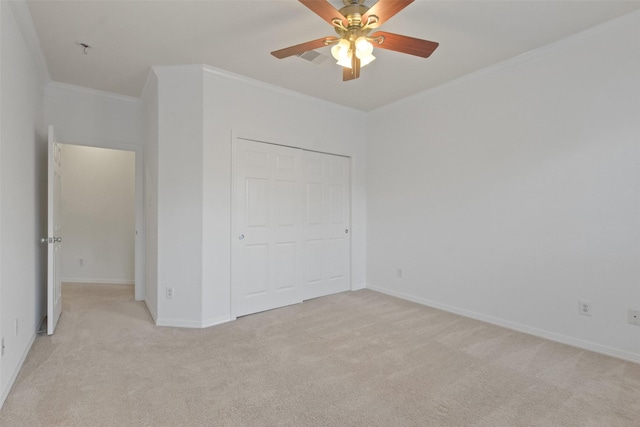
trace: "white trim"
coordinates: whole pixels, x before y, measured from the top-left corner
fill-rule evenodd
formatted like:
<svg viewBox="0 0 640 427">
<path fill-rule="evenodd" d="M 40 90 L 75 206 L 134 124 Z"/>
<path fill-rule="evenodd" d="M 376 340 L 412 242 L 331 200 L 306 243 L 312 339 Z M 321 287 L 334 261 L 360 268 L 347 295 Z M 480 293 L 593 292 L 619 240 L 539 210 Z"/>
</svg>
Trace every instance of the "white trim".
<svg viewBox="0 0 640 427">
<path fill-rule="evenodd" d="M 61 89 L 78 92 L 86 94 L 93 96 L 97 96 L 109 98 L 114 100 L 137 103 L 141 103 L 142 102 L 141 98 L 95 89 L 71 84 L 54 81 L 53 80 L 48 83 L 48 86 L 57 87 Z"/>
<path fill-rule="evenodd" d="M 1 101 L 3 97 L 2 94 L 2 51 L 0 51 L 0 177 L 2 170 L 2 134 L 1 129 L 3 125 L 2 116 L 2 103 Z M 2 250 L 0 244 L 0 337 L 3 337 L 2 330 L 2 289 L 3 285 L 2 278 Z M 0 238 L 2 238 L 2 231 L 3 227 L 2 216 L 2 187 L 0 184 Z M 2 38 L 2 24 L 4 9 L 2 4 L 0 4 L 0 43 Z M 8 394 L 2 390 L 2 394 L 0 396 L 0 409 L 1 409 Z M 0 357 L 0 389 L 2 386 L 2 377 L 3 379 L 2 371 L 3 371 L 2 367 L 3 363 Z M 7 382 L 9 389 L 13 382 Z"/>
<path fill-rule="evenodd" d="M 359 283 L 357 284 L 353 284 L 351 288 L 352 291 L 363 290 L 361 289 L 366 289 L 369 287 L 365 284 L 367 283 Z"/>
<path fill-rule="evenodd" d="M 640 355 L 591 342 L 552 332 L 517 323 L 471 311 L 430 300 L 417 297 L 400 292 L 393 291 L 368 284 L 367 289 L 434 308 L 491 324 L 564 344 L 597 353 L 636 363 L 640 363 Z"/>
<path fill-rule="evenodd" d="M 283 138 L 265 134 L 261 136 L 253 132 L 246 132 L 242 130 L 238 131 L 232 130 L 232 141 L 238 139 L 273 145 L 281 146 L 311 152 L 349 158 L 353 158 L 354 154 L 347 152 L 340 153 L 320 150 L 309 148 L 308 144 L 305 145 L 303 140 L 294 141 Z M 310 143 L 310 140 L 305 141 Z"/>
<path fill-rule="evenodd" d="M 157 324 L 157 315 L 147 300 L 148 299 L 144 299 L 144 304 L 153 320 L 154 324 Z"/>
<path fill-rule="evenodd" d="M 178 319 L 156 319 L 154 323 L 158 326 L 167 327 L 192 328 L 200 329 L 226 323 L 233 319 L 225 317 L 223 318 L 216 318 L 199 321 L 184 320 Z"/>
<path fill-rule="evenodd" d="M 155 322 L 156 326 L 168 327 L 191 328 L 202 328 L 201 322 L 197 321 L 193 321 L 177 319 L 162 319 L 158 318 Z"/>
<path fill-rule="evenodd" d="M 221 318 L 216 318 L 206 319 L 201 322 L 201 327 L 204 328 L 210 327 L 230 322 L 231 321 L 235 320 L 235 318 L 225 317 L 219 317 Z"/>
<path fill-rule="evenodd" d="M 61 281 L 65 283 L 83 284 L 91 286 L 96 284 L 105 285 L 129 285 L 133 286 L 136 282 L 134 280 L 126 279 L 107 279 L 85 278 L 63 278 Z"/>
<path fill-rule="evenodd" d="M 99 148 L 120 150 L 125 151 L 135 151 L 138 155 L 138 151 L 142 152 L 144 146 L 128 141 L 121 141 L 79 136 L 61 136 L 57 133 L 58 139 L 63 140 L 62 144 L 92 147 Z"/>
<path fill-rule="evenodd" d="M 12 388 L 20 372 L 27 357 L 36 338 L 36 334 L 34 333 L 31 338 L 14 370 L 11 375 L 7 380 L 6 387 L 2 390 L 2 394 L 0 398 L 0 407 L 1 409 Z"/>
</svg>

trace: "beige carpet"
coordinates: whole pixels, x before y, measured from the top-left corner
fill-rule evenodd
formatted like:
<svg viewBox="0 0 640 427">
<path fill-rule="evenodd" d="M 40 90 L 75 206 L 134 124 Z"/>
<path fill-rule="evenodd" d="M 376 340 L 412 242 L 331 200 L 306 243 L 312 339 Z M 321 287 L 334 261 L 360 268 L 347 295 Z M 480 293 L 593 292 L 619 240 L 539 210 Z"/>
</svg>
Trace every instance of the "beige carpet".
<svg viewBox="0 0 640 427">
<path fill-rule="evenodd" d="M 461 426 L 640 426 L 640 365 L 576 349 L 365 290 L 331 296 L 243 318 L 227 324 L 202 330 L 154 327 L 142 303 L 133 301 L 132 287 L 64 285 L 64 311 L 54 337 L 38 337 L 18 379 L 0 414 L 0 426 Z"/>
</svg>

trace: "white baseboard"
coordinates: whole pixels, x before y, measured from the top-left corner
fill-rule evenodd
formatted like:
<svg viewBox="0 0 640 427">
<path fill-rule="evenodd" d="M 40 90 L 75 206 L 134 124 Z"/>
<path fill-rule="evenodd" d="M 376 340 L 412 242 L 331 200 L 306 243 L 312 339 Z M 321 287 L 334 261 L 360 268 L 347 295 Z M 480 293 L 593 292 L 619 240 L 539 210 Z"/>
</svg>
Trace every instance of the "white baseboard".
<svg viewBox="0 0 640 427">
<path fill-rule="evenodd" d="M 229 322 L 232 319 L 224 317 L 226 318 L 219 318 L 209 319 L 201 321 L 194 320 L 172 319 L 156 319 L 154 323 L 158 326 L 168 327 L 191 328 L 196 328 L 200 329 L 217 325 Z"/>
<path fill-rule="evenodd" d="M 158 325 L 157 324 L 157 315 L 155 311 L 149 303 L 147 299 L 145 299 L 144 302 L 147 309 L 153 320 L 154 324 Z"/>
<path fill-rule="evenodd" d="M 622 350 L 579 339 L 517 323 L 448 305 L 434 301 L 417 297 L 403 293 L 377 287 L 369 284 L 367 288 L 371 290 L 448 312 L 503 327 L 509 329 L 557 342 L 579 348 L 601 354 L 636 363 L 640 363 L 640 355 Z"/>
<path fill-rule="evenodd" d="M 220 318 L 206 319 L 202 321 L 202 328 L 205 328 L 227 323 L 234 320 L 236 320 L 229 317 L 222 317 Z"/>
<path fill-rule="evenodd" d="M 38 328 L 42 325 L 44 325 L 45 329 L 44 332 L 47 332 L 46 327 L 47 326 L 45 320 L 47 317 L 47 313 L 45 308 L 45 311 L 40 318 L 39 322 L 37 324 L 37 328 Z M 37 330 L 36 333 L 36 335 L 41 331 Z"/>
<path fill-rule="evenodd" d="M 2 391 L 2 394 L 0 398 L 0 409 L 1 409 L 12 388 L 23 365 L 27 357 L 36 338 L 36 334 L 34 333 L 31 338 L 29 343 L 26 347 L 19 361 Z"/>
<path fill-rule="evenodd" d="M 351 287 L 351 291 L 354 291 L 363 289 L 367 288 L 367 287 L 366 283 L 358 283 L 356 284 L 352 284 Z"/>
<path fill-rule="evenodd" d="M 107 279 L 85 278 L 62 278 L 60 282 L 66 283 L 85 284 L 89 285 L 94 284 L 102 284 L 125 285 L 134 285 L 136 281 L 127 279 Z"/>
<path fill-rule="evenodd" d="M 162 319 L 158 318 L 155 322 L 156 326 L 168 327 L 191 328 L 201 328 L 201 322 L 197 321 L 184 320 L 180 319 Z"/>
</svg>

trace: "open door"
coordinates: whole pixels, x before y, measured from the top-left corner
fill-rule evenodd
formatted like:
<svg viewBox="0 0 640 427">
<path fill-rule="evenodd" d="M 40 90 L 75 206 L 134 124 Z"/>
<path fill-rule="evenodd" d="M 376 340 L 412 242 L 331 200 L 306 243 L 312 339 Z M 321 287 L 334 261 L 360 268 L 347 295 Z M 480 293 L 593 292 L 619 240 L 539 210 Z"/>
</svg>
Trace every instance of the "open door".
<svg viewBox="0 0 640 427">
<path fill-rule="evenodd" d="M 53 334 L 60 316 L 62 303 L 61 294 L 61 288 L 60 269 L 62 238 L 61 235 L 62 228 L 60 222 L 61 194 L 61 148 L 55 139 L 54 130 L 53 126 L 49 126 L 48 131 L 48 238 L 41 239 L 48 244 L 47 293 L 47 326 L 47 331 L 49 335 Z"/>
</svg>

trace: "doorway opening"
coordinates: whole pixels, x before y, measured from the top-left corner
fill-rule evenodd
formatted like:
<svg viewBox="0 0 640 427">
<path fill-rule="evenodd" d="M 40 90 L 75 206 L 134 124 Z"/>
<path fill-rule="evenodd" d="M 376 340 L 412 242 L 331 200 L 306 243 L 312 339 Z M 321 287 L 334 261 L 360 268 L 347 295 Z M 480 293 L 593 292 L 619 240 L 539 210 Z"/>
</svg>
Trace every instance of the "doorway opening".
<svg viewBox="0 0 640 427">
<path fill-rule="evenodd" d="M 61 156 L 62 178 L 61 201 L 61 219 L 64 238 L 61 261 L 61 282 L 74 283 L 135 285 L 136 300 L 144 287 L 137 279 L 137 233 L 137 204 L 136 151 L 78 145 L 62 144 Z"/>
</svg>

